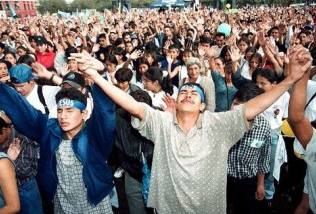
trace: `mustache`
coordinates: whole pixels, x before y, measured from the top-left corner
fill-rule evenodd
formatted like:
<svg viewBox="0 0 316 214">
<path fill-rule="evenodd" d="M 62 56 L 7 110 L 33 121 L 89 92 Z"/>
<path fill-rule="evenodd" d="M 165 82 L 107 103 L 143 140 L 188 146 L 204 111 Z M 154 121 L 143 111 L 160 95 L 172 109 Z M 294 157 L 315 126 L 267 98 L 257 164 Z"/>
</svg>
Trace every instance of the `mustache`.
<svg viewBox="0 0 316 214">
<path fill-rule="evenodd" d="M 184 99 L 181 101 L 181 103 L 186 102 L 190 102 L 188 103 L 194 104 L 194 102 L 192 100 L 188 99 Z"/>
</svg>

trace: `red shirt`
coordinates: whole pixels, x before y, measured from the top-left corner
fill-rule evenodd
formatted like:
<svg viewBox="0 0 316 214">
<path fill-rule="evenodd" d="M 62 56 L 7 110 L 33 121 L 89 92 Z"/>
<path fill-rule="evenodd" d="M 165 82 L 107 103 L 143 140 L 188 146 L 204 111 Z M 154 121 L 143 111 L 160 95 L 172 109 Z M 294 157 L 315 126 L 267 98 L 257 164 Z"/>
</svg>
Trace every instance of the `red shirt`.
<svg viewBox="0 0 316 214">
<path fill-rule="evenodd" d="M 37 60 L 37 62 L 41 63 L 42 65 L 48 69 L 50 68 L 54 68 L 54 61 L 56 54 L 57 53 L 52 52 L 48 52 L 40 53 L 36 51 L 35 56 L 36 54 Z"/>
</svg>

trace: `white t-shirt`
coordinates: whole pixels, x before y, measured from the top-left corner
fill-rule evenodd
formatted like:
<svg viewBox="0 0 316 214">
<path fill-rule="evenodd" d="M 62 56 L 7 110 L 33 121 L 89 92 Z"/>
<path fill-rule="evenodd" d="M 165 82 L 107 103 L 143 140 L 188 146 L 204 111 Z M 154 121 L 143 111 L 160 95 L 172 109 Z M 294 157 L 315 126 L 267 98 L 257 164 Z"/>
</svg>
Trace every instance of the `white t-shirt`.
<svg viewBox="0 0 316 214">
<path fill-rule="evenodd" d="M 309 196 L 309 205 L 311 210 L 315 213 L 316 213 L 316 131 L 314 128 L 313 131 L 313 135 L 310 141 L 307 145 L 306 150 L 305 150 L 301 144 L 297 141 L 294 142 L 294 146 L 296 151 L 301 154 L 301 156 L 307 164 L 307 167 L 305 179 L 304 193 L 308 194 Z"/>
<path fill-rule="evenodd" d="M 290 96 L 288 92 L 286 92 L 276 101 L 267 109 L 262 113 L 262 117 L 263 116 L 270 122 L 272 130 L 272 132 L 277 134 L 280 133 L 281 129 L 281 126 L 283 122 L 282 118 L 287 118 L 288 116 L 288 107 Z"/>
<path fill-rule="evenodd" d="M 52 112 L 54 116 L 54 113 L 53 111 L 55 104 L 56 106 L 55 95 L 59 92 L 60 88 L 59 86 L 42 86 L 43 97 L 44 97 L 46 104 L 50 112 L 50 115 Z M 26 98 L 26 99 L 32 106 L 38 110 L 39 110 L 44 114 L 46 113 L 44 105 L 41 102 L 38 95 L 38 85 L 35 85 L 35 86 L 31 92 Z M 57 116 L 57 110 L 55 113 L 55 119 Z"/>
</svg>

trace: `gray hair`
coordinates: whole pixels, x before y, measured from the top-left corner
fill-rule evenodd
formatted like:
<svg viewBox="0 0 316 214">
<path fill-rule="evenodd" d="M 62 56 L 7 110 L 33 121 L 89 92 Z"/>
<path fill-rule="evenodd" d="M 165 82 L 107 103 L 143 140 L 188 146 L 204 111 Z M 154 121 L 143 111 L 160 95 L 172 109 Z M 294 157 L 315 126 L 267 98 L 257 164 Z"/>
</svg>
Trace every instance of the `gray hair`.
<svg viewBox="0 0 316 214">
<path fill-rule="evenodd" d="M 202 65 L 199 59 L 194 57 L 190 57 L 192 58 L 189 58 L 186 64 L 187 69 L 188 68 L 193 65 L 195 64 L 200 68 L 202 68 Z"/>
</svg>

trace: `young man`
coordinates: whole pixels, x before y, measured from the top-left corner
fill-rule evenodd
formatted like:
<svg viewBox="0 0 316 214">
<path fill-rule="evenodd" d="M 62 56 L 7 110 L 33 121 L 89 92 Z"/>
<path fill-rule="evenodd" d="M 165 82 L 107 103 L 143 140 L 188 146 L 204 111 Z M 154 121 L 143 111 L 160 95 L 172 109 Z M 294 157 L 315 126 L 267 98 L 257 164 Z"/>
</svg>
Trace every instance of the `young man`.
<svg viewBox="0 0 316 214">
<path fill-rule="evenodd" d="M 265 192 L 264 185 L 264 180 L 265 174 L 269 172 L 269 167 L 271 143 L 271 129 L 269 121 L 265 119 L 262 115 L 258 115 L 254 118 L 252 129 L 245 133 L 243 137 L 229 150 L 228 159 L 227 198 L 228 213 L 234 213 L 255 214 L 256 210 L 256 200 L 263 200 Z M 232 109 L 236 106 L 244 103 L 265 92 L 253 83 L 249 83 L 244 85 L 236 92 L 233 104 Z"/>
<path fill-rule="evenodd" d="M 314 213 L 316 213 L 316 157 L 316 130 L 312 126 L 307 116 L 305 116 L 305 112 L 307 89 L 307 84 L 309 77 L 309 72 L 306 72 L 304 76 L 298 81 L 294 84 L 290 99 L 289 108 L 289 115 L 288 120 L 291 127 L 295 135 L 298 140 L 294 142 L 294 147 L 296 148 L 296 152 L 300 153 L 302 158 L 306 161 L 307 165 L 307 169 L 306 171 L 304 191 L 302 200 L 295 212 L 295 214 L 307 214 L 310 210 Z"/>
<path fill-rule="evenodd" d="M 293 83 L 300 79 L 311 63 L 311 56 L 301 45 L 292 49 L 290 59 L 296 63 L 291 64 L 290 75 L 271 90 L 247 102 L 233 111 L 219 113 L 203 112 L 205 108 L 205 96 L 202 89 L 199 85 L 190 83 L 184 85 L 180 88 L 177 100 L 177 109 L 175 114 L 154 110 L 147 105 L 136 101 L 129 95 L 112 85 L 104 79 L 94 70 L 86 68 L 85 72 L 97 84 L 101 87 L 103 91 L 119 105 L 133 115 L 132 124 L 142 135 L 155 143 L 149 197 L 147 206 L 156 208 L 158 213 L 226 213 L 226 183 L 225 179 L 227 175 L 227 161 L 228 151 L 233 144 L 237 142 L 250 127 L 248 120 L 253 120 L 255 116 L 262 112 L 291 87 Z M 79 61 L 84 63 L 90 60 L 82 59 L 83 55 L 79 54 L 72 54 Z"/>
<path fill-rule="evenodd" d="M 13 126 L 10 118 L 6 115 L 4 111 L 0 110 L 0 152 L 3 152 L 9 155 L 9 156 L 14 163 L 15 167 L 19 195 L 21 207 L 20 214 L 43 214 L 42 204 L 40 195 L 39 191 L 35 177 L 37 175 L 39 155 L 39 150 L 38 152 L 39 145 L 35 142 L 31 140 L 23 135 L 17 132 Z"/>
<path fill-rule="evenodd" d="M 52 110 L 56 104 L 54 98 L 56 94 L 61 88 L 57 86 L 39 86 L 34 80 L 38 78 L 32 75 L 32 68 L 24 64 L 20 64 L 13 67 L 9 70 L 11 82 L 18 93 L 25 97 L 28 102 L 38 110 L 45 114 L 49 114 Z M 53 80 L 54 76 L 51 76 L 51 80 Z"/>
<path fill-rule="evenodd" d="M 15 128 L 21 133 L 40 144 L 40 155 L 38 181 L 43 188 L 48 199 L 54 202 L 54 207 L 55 213 L 112 213 L 109 197 L 109 194 L 114 186 L 111 172 L 107 164 L 108 156 L 112 148 L 114 141 L 115 118 L 114 111 L 114 103 L 102 92 L 98 86 L 93 85 L 94 109 L 89 121 L 85 123 L 84 121 L 87 116 L 86 105 L 87 101 L 85 95 L 75 88 L 63 89 L 56 95 L 56 100 L 58 107 L 57 119 L 48 119 L 47 116 L 36 110 L 20 95 L 14 90 L 4 84 L 0 84 L 0 106 L 9 116 L 12 120 Z"/>
</svg>

